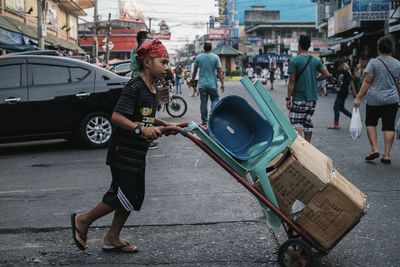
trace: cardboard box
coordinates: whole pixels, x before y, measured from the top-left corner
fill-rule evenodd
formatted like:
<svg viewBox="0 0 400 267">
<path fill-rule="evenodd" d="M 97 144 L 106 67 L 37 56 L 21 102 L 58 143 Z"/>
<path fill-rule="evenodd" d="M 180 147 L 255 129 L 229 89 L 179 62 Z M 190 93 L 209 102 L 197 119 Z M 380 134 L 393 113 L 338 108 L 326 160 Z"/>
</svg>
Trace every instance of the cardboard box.
<svg viewBox="0 0 400 267">
<path fill-rule="evenodd" d="M 276 170 L 269 174 L 271 183 L 282 212 L 294 220 L 303 229 L 308 233 L 322 246 L 326 249 L 330 248 L 342 237 L 344 233 L 360 219 L 365 214 L 367 205 L 365 195 L 353 185 L 337 171 L 333 169 L 333 164 L 331 159 L 319 151 L 313 146 L 302 138 L 298 137 L 292 145 L 290 149 L 290 155 Z M 256 182 L 255 187 L 259 192 L 263 193 L 260 183 Z M 295 214 L 292 214 L 292 207 L 295 207 Z"/>
<path fill-rule="evenodd" d="M 282 212 L 289 216 L 291 215 L 291 208 L 296 200 L 306 203 L 310 202 L 317 192 L 318 192 L 330 181 L 330 177 L 333 169 L 333 164 L 332 160 L 309 143 L 299 136 L 294 142 L 290 148 L 291 156 L 278 167 L 278 169 L 269 174 L 270 181 Z"/>
<path fill-rule="evenodd" d="M 337 171 L 333 171 L 330 182 L 325 185 L 321 192 L 317 193 L 311 201 L 307 203 L 305 207 L 301 212 L 296 220 L 299 226 L 307 232 L 322 246 L 327 249 L 331 248 L 345 233 L 349 229 L 366 213 L 367 206 L 366 197 L 363 193 L 352 184 Z"/>
</svg>

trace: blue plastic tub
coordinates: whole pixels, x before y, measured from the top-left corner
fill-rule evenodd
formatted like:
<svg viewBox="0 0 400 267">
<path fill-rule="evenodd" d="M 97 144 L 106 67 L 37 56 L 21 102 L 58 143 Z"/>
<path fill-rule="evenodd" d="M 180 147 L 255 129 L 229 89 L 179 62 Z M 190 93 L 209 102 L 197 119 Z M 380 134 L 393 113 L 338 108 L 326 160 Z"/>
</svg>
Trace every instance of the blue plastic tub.
<svg viewBox="0 0 400 267">
<path fill-rule="evenodd" d="M 256 157 L 266 150 L 271 143 L 273 136 L 273 129 L 270 123 L 251 107 L 247 101 L 241 97 L 237 96 L 228 96 L 219 101 L 213 110 L 208 121 L 208 126 L 210 137 L 220 145 L 230 154 L 234 157 L 240 160 L 247 160 Z"/>
</svg>

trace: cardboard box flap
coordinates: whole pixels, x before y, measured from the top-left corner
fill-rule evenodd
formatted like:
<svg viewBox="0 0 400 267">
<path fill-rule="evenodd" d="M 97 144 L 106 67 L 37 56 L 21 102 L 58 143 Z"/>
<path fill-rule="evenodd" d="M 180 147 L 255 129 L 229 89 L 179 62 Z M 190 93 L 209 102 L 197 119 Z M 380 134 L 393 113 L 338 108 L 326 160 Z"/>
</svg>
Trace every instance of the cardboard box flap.
<svg viewBox="0 0 400 267">
<path fill-rule="evenodd" d="M 330 181 L 331 175 L 333 168 L 333 161 L 327 156 L 321 152 L 311 144 L 304 139 L 300 136 L 298 136 L 291 146 L 291 151 L 293 156 L 300 162 L 303 167 L 307 169 L 320 179 L 323 183 L 327 183 Z"/>
<path fill-rule="evenodd" d="M 345 194 L 359 209 L 364 210 L 365 214 L 367 210 L 367 199 L 365 194 L 364 194 L 356 187 L 336 170 L 334 170 L 331 177 L 331 184 L 333 185 L 344 194 Z"/>
</svg>

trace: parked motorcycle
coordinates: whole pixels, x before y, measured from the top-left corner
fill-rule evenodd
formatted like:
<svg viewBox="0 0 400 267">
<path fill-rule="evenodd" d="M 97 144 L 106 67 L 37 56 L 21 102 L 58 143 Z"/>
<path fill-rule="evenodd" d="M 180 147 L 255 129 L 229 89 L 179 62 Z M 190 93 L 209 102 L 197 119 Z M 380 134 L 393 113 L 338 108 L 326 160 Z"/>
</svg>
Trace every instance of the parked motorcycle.
<svg viewBox="0 0 400 267">
<path fill-rule="evenodd" d="M 161 82 L 157 88 L 158 106 L 158 110 L 159 112 L 162 108 L 162 111 L 166 111 L 170 116 L 175 118 L 184 116 L 184 115 L 187 111 L 187 102 L 180 96 L 173 94 L 172 85 L 173 84 L 169 81 L 163 83 L 162 84 Z"/>
</svg>

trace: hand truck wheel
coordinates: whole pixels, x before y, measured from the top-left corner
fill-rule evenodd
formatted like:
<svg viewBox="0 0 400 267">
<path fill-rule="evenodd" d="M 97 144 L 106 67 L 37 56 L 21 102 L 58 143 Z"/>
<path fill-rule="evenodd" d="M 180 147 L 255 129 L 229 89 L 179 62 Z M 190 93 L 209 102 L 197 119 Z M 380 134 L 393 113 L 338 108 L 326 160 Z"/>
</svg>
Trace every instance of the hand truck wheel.
<svg viewBox="0 0 400 267">
<path fill-rule="evenodd" d="M 311 248 L 307 243 L 300 239 L 290 239 L 282 244 L 279 249 L 278 254 L 278 261 L 281 267 L 307 267 L 311 266 L 313 256 Z"/>
</svg>

